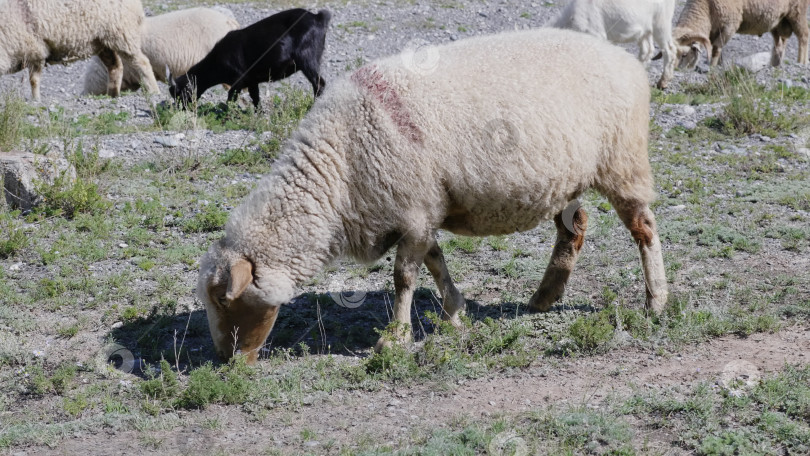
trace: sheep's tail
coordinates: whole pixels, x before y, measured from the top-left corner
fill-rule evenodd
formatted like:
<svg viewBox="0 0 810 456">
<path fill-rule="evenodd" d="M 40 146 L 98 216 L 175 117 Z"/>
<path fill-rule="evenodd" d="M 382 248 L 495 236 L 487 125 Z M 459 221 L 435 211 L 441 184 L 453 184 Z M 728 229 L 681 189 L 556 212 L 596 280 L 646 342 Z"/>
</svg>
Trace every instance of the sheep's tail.
<svg viewBox="0 0 810 456">
<path fill-rule="evenodd" d="M 322 25 L 326 26 L 328 25 L 330 21 L 332 16 L 330 11 L 326 9 L 322 9 L 316 14 L 317 18 L 320 22 Z"/>
</svg>

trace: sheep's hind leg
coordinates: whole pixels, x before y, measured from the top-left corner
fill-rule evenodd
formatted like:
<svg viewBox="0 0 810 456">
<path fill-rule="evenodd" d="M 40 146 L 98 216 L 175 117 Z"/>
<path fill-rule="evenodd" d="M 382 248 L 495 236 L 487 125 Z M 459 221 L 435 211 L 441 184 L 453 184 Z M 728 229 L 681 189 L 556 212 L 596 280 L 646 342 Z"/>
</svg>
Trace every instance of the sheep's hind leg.
<svg viewBox="0 0 810 456">
<path fill-rule="evenodd" d="M 377 342 L 375 349 L 377 353 L 394 342 L 406 342 L 412 339 L 411 326 L 411 307 L 419 270 L 428 248 L 421 243 L 405 238 L 398 245 L 394 268 L 394 285 L 395 289 L 394 310 L 394 317 L 392 322 L 395 326 L 391 335 L 385 334 Z"/>
<path fill-rule="evenodd" d="M 31 88 L 33 101 L 34 100 L 38 102 L 41 100 L 40 84 L 41 76 L 43 65 L 41 62 L 36 62 L 28 64 L 29 77 L 29 81 Z"/>
<path fill-rule="evenodd" d="M 564 220 L 563 216 L 568 214 L 566 210 L 554 216 L 554 221 L 557 231 L 556 243 L 548 266 L 539 287 L 530 300 L 528 305 L 530 311 L 548 311 L 554 302 L 562 296 L 566 285 L 584 242 L 587 225 L 587 214 L 581 207 L 572 213 L 571 220 Z"/>
<path fill-rule="evenodd" d="M 433 277 L 440 292 L 442 299 L 442 319 L 448 321 L 456 327 L 461 327 L 461 322 L 459 316 L 459 312 L 464 310 L 466 303 L 465 299 L 455 286 L 449 274 L 442 251 L 438 244 L 434 238 L 431 246 L 424 258 L 424 263 Z"/>
<path fill-rule="evenodd" d="M 808 38 L 810 38 L 810 27 L 808 27 L 808 22 L 804 18 L 804 13 L 799 21 L 794 21 L 790 20 L 789 23 L 792 30 L 796 35 L 798 42 L 798 53 L 797 62 L 801 65 L 808 65 Z M 788 41 L 786 37 L 784 41 Z"/>
<path fill-rule="evenodd" d="M 107 96 L 116 97 L 120 95 L 120 89 L 123 78 L 123 64 L 121 59 L 116 53 L 108 49 L 106 49 L 99 52 L 98 56 L 107 69 L 108 75 L 108 79 L 106 92 Z"/>
<path fill-rule="evenodd" d="M 660 314 L 666 305 L 668 294 L 665 271 L 663 261 L 661 244 L 657 231 L 655 218 L 647 204 L 639 201 L 612 201 L 616 211 L 636 242 L 640 251 L 646 287 L 646 308 Z"/>
</svg>

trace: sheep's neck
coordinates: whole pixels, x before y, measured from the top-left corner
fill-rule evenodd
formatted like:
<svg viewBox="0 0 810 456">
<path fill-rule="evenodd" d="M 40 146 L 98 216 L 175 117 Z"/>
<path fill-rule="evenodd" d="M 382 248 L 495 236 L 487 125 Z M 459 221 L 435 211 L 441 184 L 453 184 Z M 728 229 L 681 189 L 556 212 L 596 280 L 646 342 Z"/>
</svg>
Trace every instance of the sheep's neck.
<svg viewBox="0 0 810 456">
<path fill-rule="evenodd" d="M 316 275 L 337 257 L 341 255 L 345 237 L 336 206 L 340 204 L 340 199 L 334 196 L 341 192 L 335 188 L 338 182 L 332 174 L 323 172 L 321 151 L 306 150 L 293 154 L 282 163 L 277 163 L 277 171 L 267 178 L 251 196 L 244 206 L 258 208 L 260 222 L 257 226 L 259 232 L 255 233 L 248 231 L 239 234 L 250 245 L 256 245 L 255 257 L 261 258 L 265 264 L 281 266 L 288 271 L 290 279 L 298 285 L 305 283 Z M 265 245 L 254 241 L 264 239 L 269 235 L 274 241 Z M 245 215 L 249 217 L 251 210 L 240 207 L 240 211 L 249 211 Z"/>
<path fill-rule="evenodd" d="M 697 32 L 704 33 L 708 36 L 711 31 L 711 13 L 708 1 L 695 1 L 687 3 L 678 20 L 675 28 L 677 29 L 674 34 L 676 39 L 685 34 Z"/>
</svg>

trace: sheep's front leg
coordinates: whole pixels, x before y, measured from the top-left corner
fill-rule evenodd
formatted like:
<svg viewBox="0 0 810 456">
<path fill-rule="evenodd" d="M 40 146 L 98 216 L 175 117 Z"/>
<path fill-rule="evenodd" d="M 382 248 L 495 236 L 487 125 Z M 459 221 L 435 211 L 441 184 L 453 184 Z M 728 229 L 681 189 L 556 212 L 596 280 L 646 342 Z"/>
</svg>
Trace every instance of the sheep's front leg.
<svg viewBox="0 0 810 456">
<path fill-rule="evenodd" d="M 774 45 L 772 51 L 771 62 L 771 66 L 776 67 L 780 65 L 783 58 L 786 47 L 787 41 L 781 34 L 777 29 L 771 31 L 774 41 Z"/>
<path fill-rule="evenodd" d="M 640 250 L 647 295 L 646 308 L 658 314 L 662 313 L 667 301 L 668 293 L 661 245 L 654 216 L 647 204 L 636 201 L 619 201 L 613 204 L 619 216 L 625 225 L 630 231 Z"/>
<path fill-rule="evenodd" d="M 135 71 L 142 86 L 144 86 L 147 92 L 154 94 L 156 94 L 160 92 L 150 61 L 143 52 L 137 51 L 130 55 L 128 54 L 122 54 L 122 56 Z M 120 82 L 118 85 L 120 91 Z"/>
<path fill-rule="evenodd" d="M 424 258 L 424 262 L 434 279 L 442 297 L 442 319 L 448 321 L 456 327 L 461 327 L 461 322 L 459 316 L 459 312 L 464 310 L 466 304 L 465 300 L 454 284 L 449 274 L 442 251 L 438 244 L 434 238 L 431 246 Z"/>
<path fill-rule="evenodd" d="M 394 268 L 394 285 L 395 289 L 394 310 L 394 317 L 393 321 L 396 325 L 393 336 L 396 342 L 406 342 L 411 340 L 411 307 L 419 270 L 422 263 L 426 249 L 411 241 L 403 240 L 398 244 Z M 375 350 L 379 352 L 385 347 L 391 345 L 392 340 L 385 334 L 377 342 Z"/>
<path fill-rule="evenodd" d="M 121 59 L 118 54 L 109 49 L 103 49 L 98 55 L 98 56 L 107 69 L 108 77 L 107 89 L 106 94 L 109 96 L 116 97 L 120 95 L 120 89 L 123 78 L 123 64 Z"/>
<path fill-rule="evenodd" d="M 29 78 L 29 82 L 31 87 L 32 93 L 32 97 L 35 101 L 39 102 L 41 100 L 40 85 L 41 75 L 43 67 L 42 62 L 34 62 L 28 64 Z"/>
<path fill-rule="evenodd" d="M 548 311 L 554 302 L 562 297 L 567 282 L 583 245 L 587 228 L 587 214 L 581 206 L 573 214 L 570 221 L 563 220 L 563 213 L 556 214 L 554 221 L 557 231 L 556 243 L 548 266 L 545 272 L 539 288 L 529 301 L 529 310 L 534 311 Z"/>
<path fill-rule="evenodd" d="M 248 91 L 254 106 L 257 111 L 260 107 L 260 92 L 258 84 L 255 84 L 248 86 Z"/>
<path fill-rule="evenodd" d="M 663 69 L 661 77 L 657 83 L 657 87 L 662 90 L 666 88 L 673 77 L 677 56 L 677 48 L 672 38 L 671 33 L 668 28 L 664 31 L 656 31 L 655 39 L 662 52 L 663 58 Z"/>
<path fill-rule="evenodd" d="M 227 98 L 228 102 L 238 102 L 240 92 L 245 88 L 245 85 L 238 81 L 232 85 L 228 91 Z"/>
<path fill-rule="evenodd" d="M 653 56 L 654 48 L 653 43 L 653 39 L 652 35 L 647 35 L 642 38 L 638 43 L 639 48 L 638 59 L 647 69 Z"/>
</svg>

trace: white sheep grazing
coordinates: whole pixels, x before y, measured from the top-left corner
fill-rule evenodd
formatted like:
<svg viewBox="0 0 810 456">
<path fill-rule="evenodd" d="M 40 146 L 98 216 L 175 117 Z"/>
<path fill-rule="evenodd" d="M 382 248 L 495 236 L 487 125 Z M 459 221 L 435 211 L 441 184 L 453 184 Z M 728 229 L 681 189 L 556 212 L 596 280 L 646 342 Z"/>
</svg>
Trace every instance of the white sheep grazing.
<svg viewBox="0 0 810 456">
<path fill-rule="evenodd" d="M 771 61 L 772 66 L 780 66 L 786 47 L 787 41 L 794 32 L 799 42 L 798 63 L 804 65 L 808 63 L 808 38 L 810 34 L 806 14 L 810 0 L 688 0 L 677 22 L 673 32 L 681 67 L 692 69 L 696 66 L 699 55 L 699 46 L 703 46 L 711 57 L 711 65 L 715 66 L 719 63 L 723 47 L 735 33 L 759 35 L 770 32 L 774 40 Z"/>
<path fill-rule="evenodd" d="M 671 24 L 674 11 L 674 0 L 572 0 L 558 17 L 550 23 L 553 27 L 570 29 L 594 35 L 617 44 L 637 43 L 639 50 L 638 59 L 647 66 L 654 54 L 653 41 L 661 48 L 664 58 L 662 75 L 657 84 L 659 88 L 664 89 L 673 76 L 676 56 L 676 47 L 672 38 Z"/>
<path fill-rule="evenodd" d="M 338 256 L 347 255 L 368 263 L 396 245 L 394 314 L 404 340 L 410 335 L 411 304 L 420 265 L 424 262 L 436 282 L 443 299 L 443 317 L 458 325 L 465 300 L 453 284 L 435 236 L 438 228 L 465 235 L 499 235 L 532 229 L 542 220 L 555 219 L 557 238 L 548 269 L 528 307 L 545 312 L 561 295 L 584 241 L 587 218 L 584 209 L 563 210 L 588 188 L 595 188 L 607 197 L 639 246 L 647 288 L 646 307 L 659 313 L 668 299 L 665 272 L 654 216 L 648 205 L 655 197 L 647 150 L 650 93 L 644 68 L 623 50 L 591 36 L 564 30 L 540 29 L 473 38 L 423 50 L 430 64 L 415 60 L 412 51 L 371 63 L 328 86 L 286 145 L 271 174 L 265 177 L 229 218 L 224 238 L 213 244 L 201 260 L 197 294 L 205 305 L 217 354 L 226 359 L 239 349 L 253 362 L 273 326 L 280 306 L 294 297 L 296 289 Z"/>
<path fill-rule="evenodd" d="M 142 50 L 149 60 L 154 75 L 157 81 L 167 82 L 166 68 L 175 76 L 184 74 L 195 64 L 205 57 L 217 42 L 230 31 L 239 28 L 239 24 L 230 12 L 223 8 L 191 8 L 146 18 L 143 28 Z M 88 62 L 85 70 L 83 95 L 98 95 L 105 94 L 108 81 L 107 69 L 97 56 Z M 137 90 L 140 86 L 140 79 L 135 69 L 125 63 L 121 90 Z"/>
<path fill-rule="evenodd" d="M 28 69 L 33 98 L 39 102 L 41 73 L 45 63 L 65 63 L 98 54 L 112 76 L 107 88 L 108 95 L 119 95 L 122 75 L 122 60 L 137 69 L 138 76 L 143 79 L 151 92 L 159 92 L 147 58 L 141 51 L 141 27 L 144 17 L 143 9 L 140 0 L 118 0 L 113 2 L 108 0 L 4 0 L 0 5 L 0 74 L 6 74 Z"/>
</svg>

